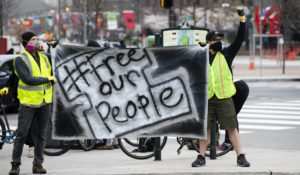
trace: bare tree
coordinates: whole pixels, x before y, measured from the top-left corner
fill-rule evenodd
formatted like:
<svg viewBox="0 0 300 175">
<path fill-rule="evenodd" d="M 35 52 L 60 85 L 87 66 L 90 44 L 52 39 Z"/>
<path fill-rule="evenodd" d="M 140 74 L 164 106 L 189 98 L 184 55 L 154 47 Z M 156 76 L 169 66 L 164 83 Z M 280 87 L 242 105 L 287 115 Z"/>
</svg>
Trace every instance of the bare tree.
<svg viewBox="0 0 300 175">
<path fill-rule="evenodd" d="M 0 0 L 0 38 L 3 38 L 4 25 L 3 21 L 7 21 L 6 18 L 7 20 L 8 12 L 10 11 L 6 10 L 10 8 L 13 6 L 14 2 L 13 0 Z M 1 43 L 0 44 L 0 49 L 4 48 L 5 47 L 1 47 L 5 44 Z"/>
<path fill-rule="evenodd" d="M 285 41 L 289 41 L 292 39 L 292 35 L 289 34 L 294 33 L 299 33 L 300 29 L 300 15 L 299 17 L 300 9 L 300 1 L 288 0 L 280 0 L 280 3 L 278 3 L 280 7 L 281 11 L 281 20 L 283 32 L 283 36 L 285 40 Z"/>
</svg>

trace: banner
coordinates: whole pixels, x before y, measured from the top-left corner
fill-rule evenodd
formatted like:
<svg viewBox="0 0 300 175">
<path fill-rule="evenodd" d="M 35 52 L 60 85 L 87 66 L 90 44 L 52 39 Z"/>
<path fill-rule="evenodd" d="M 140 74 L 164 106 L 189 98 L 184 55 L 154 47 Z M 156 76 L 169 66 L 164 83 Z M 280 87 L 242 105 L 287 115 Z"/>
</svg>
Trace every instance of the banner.
<svg viewBox="0 0 300 175">
<path fill-rule="evenodd" d="M 101 27 L 101 20 L 102 22 L 100 15 L 101 14 L 97 14 L 96 18 L 97 16 L 97 28 L 100 29 Z"/>
<path fill-rule="evenodd" d="M 38 16 L 33 18 L 34 23 L 34 27 L 40 27 L 40 17 Z"/>
<path fill-rule="evenodd" d="M 74 13 L 76 12 L 72 13 L 72 19 L 73 25 L 77 25 L 78 23 L 78 21 L 76 13 Z"/>
<path fill-rule="evenodd" d="M 45 16 L 41 16 L 40 19 L 40 25 L 42 26 L 46 26 L 47 24 L 46 17 Z"/>
<path fill-rule="evenodd" d="M 32 19 L 30 18 L 26 19 L 24 19 L 24 26 L 27 27 L 32 27 Z"/>
<path fill-rule="evenodd" d="M 113 12 L 108 12 L 107 15 L 107 30 L 116 30 L 118 28 L 117 21 L 117 14 Z"/>
<path fill-rule="evenodd" d="M 52 27 L 54 25 L 54 21 L 53 16 L 48 16 L 47 19 L 47 23 L 49 27 Z"/>
<path fill-rule="evenodd" d="M 133 11 L 125 11 L 123 12 L 124 14 L 126 29 L 133 29 L 135 28 L 134 13 Z"/>
<path fill-rule="evenodd" d="M 208 70 L 207 51 L 198 45 L 161 48 L 131 49 L 82 47 L 78 46 L 66 46 L 58 45 L 52 54 L 55 61 L 54 68 L 57 80 L 54 93 L 55 99 L 52 119 L 54 128 L 53 136 L 58 139 L 106 138 L 150 136 L 180 136 L 204 138 L 206 134 L 207 94 Z"/>
</svg>

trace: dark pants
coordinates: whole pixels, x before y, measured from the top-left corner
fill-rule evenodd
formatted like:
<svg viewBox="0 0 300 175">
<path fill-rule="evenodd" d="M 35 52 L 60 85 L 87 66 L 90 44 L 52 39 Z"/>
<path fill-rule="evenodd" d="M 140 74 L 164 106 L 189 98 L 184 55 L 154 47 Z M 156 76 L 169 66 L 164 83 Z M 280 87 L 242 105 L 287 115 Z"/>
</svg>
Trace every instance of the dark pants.
<svg viewBox="0 0 300 175">
<path fill-rule="evenodd" d="M 33 120 L 28 132 L 25 142 L 25 144 L 29 146 L 30 147 L 34 147 L 35 144 L 36 132 L 35 119 Z"/>
<path fill-rule="evenodd" d="M 51 113 L 51 104 L 48 104 L 38 108 L 34 108 L 25 106 L 21 104 L 19 110 L 18 124 L 18 128 L 16 132 L 16 136 L 14 144 L 12 159 L 12 163 L 13 162 L 21 164 L 21 157 L 24 144 L 30 127 L 33 121 L 35 122 L 36 130 L 35 152 L 33 164 L 36 165 L 40 165 L 42 164 L 44 160 L 44 156 L 43 155 L 44 149 L 47 139 L 48 124 Z"/>
</svg>

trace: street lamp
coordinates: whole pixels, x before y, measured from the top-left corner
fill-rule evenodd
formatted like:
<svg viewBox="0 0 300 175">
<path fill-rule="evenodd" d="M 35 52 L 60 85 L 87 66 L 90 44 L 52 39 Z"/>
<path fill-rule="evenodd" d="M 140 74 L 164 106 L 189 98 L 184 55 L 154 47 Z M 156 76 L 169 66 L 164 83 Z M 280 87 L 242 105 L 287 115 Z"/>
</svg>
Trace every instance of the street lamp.
<svg viewBox="0 0 300 175">
<path fill-rule="evenodd" d="M 70 8 L 68 7 L 66 7 L 65 10 L 67 12 L 69 12 Z"/>
</svg>

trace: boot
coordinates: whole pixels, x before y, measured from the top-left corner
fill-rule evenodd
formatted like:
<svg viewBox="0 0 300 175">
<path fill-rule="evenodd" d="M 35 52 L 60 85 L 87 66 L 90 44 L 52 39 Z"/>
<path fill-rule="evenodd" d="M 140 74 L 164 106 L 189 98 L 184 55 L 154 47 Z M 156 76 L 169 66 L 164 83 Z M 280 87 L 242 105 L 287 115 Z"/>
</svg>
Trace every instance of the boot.
<svg viewBox="0 0 300 175">
<path fill-rule="evenodd" d="M 12 166 L 11 170 L 9 171 L 9 175 L 19 175 L 20 169 L 19 165 L 21 165 L 19 163 L 11 162 Z"/>
<path fill-rule="evenodd" d="M 32 170 L 33 174 L 46 174 L 46 170 L 44 169 L 42 165 L 33 165 Z"/>
</svg>

